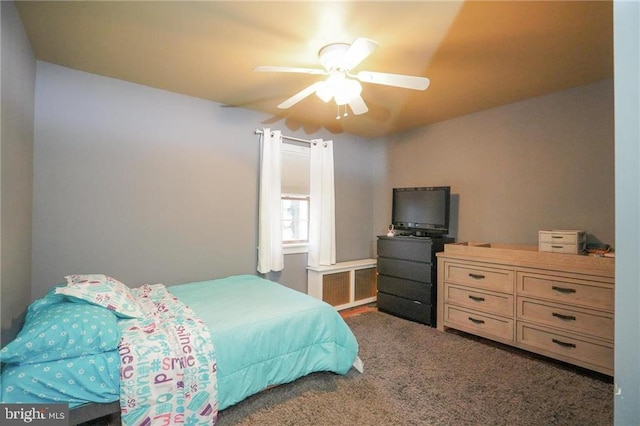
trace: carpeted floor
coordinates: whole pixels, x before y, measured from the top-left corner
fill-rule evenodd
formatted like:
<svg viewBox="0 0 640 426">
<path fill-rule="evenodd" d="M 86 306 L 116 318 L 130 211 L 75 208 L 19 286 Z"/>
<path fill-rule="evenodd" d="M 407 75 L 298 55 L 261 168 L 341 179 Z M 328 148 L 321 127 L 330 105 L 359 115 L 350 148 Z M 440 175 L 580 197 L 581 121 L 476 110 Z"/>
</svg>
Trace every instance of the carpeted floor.
<svg viewBox="0 0 640 426">
<path fill-rule="evenodd" d="M 368 312 L 345 319 L 357 337 L 360 347 L 360 356 L 366 368 L 363 375 L 352 369 L 345 377 L 329 373 L 318 373 L 263 392 L 221 412 L 218 426 L 243 425 L 450 425 L 541 425 L 611 425 L 613 421 L 613 384 L 610 378 L 581 370 L 474 337 L 449 332 L 443 333 L 426 326 L 377 312 Z"/>
</svg>

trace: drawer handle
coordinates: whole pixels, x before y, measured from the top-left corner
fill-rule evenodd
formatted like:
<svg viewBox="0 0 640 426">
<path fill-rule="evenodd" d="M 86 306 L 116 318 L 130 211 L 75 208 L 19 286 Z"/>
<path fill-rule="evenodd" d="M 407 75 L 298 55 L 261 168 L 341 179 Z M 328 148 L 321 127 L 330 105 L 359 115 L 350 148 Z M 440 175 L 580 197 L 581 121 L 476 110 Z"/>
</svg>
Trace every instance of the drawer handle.
<svg viewBox="0 0 640 426">
<path fill-rule="evenodd" d="M 468 273 L 469 277 L 476 279 L 484 279 L 485 277 L 485 276 L 480 274 Z"/>
<path fill-rule="evenodd" d="M 552 245 L 552 248 L 561 249 L 564 247 L 560 245 Z"/>
<path fill-rule="evenodd" d="M 576 346 L 574 343 L 570 343 L 561 341 L 554 338 L 553 340 L 552 338 L 552 342 L 564 347 L 576 348 Z"/>
<path fill-rule="evenodd" d="M 561 239 L 565 238 L 562 236 L 554 235 L 550 237 L 553 239 Z"/>
<path fill-rule="evenodd" d="M 468 317 L 468 319 L 472 322 L 476 324 L 483 324 L 486 322 L 483 320 L 476 319 L 472 317 Z"/>
<path fill-rule="evenodd" d="M 556 286 L 552 286 L 552 289 L 559 292 L 564 293 L 576 293 L 576 290 L 571 288 L 565 288 Z"/>
<path fill-rule="evenodd" d="M 485 298 L 476 296 L 468 295 L 468 298 L 476 302 L 481 302 L 485 301 Z"/>
<path fill-rule="evenodd" d="M 576 317 L 571 315 L 566 315 L 554 312 L 553 311 L 552 316 L 553 316 L 563 320 L 568 320 L 575 321 L 576 319 Z"/>
</svg>

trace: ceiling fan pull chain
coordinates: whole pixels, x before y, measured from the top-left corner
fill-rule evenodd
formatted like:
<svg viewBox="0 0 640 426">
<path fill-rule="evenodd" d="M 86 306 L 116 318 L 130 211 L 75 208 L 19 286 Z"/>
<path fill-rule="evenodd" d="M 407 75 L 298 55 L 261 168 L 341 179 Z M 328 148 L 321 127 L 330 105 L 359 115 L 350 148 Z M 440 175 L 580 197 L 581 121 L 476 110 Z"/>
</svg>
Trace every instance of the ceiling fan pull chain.
<svg viewBox="0 0 640 426">
<path fill-rule="evenodd" d="M 337 111 L 336 120 L 340 120 L 341 118 L 340 111 L 340 107 L 339 105 L 335 105 L 337 106 Z"/>
</svg>

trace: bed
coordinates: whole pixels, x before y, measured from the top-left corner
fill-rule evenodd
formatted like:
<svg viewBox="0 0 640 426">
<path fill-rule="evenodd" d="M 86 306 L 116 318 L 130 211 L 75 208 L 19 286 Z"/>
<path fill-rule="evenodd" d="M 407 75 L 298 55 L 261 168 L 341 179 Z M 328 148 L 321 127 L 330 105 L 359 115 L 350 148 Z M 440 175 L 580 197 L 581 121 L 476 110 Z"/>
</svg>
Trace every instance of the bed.
<svg viewBox="0 0 640 426">
<path fill-rule="evenodd" d="M 269 387 L 287 383 L 314 372 L 323 371 L 346 374 L 353 366 L 362 371 L 356 338 L 335 309 L 326 303 L 271 281 L 252 275 L 241 275 L 220 279 L 169 286 L 159 284 L 130 288 L 112 278 L 101 275 L 76 275 L 66 277 L 66 284 L 54 287 L 45 297 L 29 305 L 23 329 L 0 353 L 3 364 L 2 379 L 2 403 L 68 403 L 72 415 L 84 421 L 93 416 L 98 417 L 120 408 L 123 425 L 151 424 L 158 420 L 168 423 L 214 424 L 219 411 Z M 64 338 L 48 336 L 55 329 L 56 335 L 64 333 Z"/>
</svg>

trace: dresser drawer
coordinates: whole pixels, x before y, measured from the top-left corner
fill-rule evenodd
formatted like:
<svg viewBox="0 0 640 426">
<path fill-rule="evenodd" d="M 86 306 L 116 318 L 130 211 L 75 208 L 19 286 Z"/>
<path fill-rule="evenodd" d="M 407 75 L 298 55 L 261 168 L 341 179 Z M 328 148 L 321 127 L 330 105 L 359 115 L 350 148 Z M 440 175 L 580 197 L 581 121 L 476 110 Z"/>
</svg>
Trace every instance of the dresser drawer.
<svg viewBox="0 0 640 426">
<path fill-rule="evenodd" d="M 543 302 L 526 298 L 518 297 L 517 312 L 517 318 L 570 331 L 592 335 L 600 338 L 614 340 L 614 315 L 601 312 L 571 307 L 564 305 L 547 302 Z"/>
<path fill-rule="evenodd" d="M 411 320 L 430 325 L 435 325 L 435 306 L 433 305 L 403 298 L 385 293 L 379 292 L 377 296 L 377 304 L 380 311 Z"/>
<path fill-rule="evenodd" d="M 432 241 L 428 239 L 394 237 L 386 239 L 378 238 L 377 251 L 378 256 L 383 257 L 400 259 L 431 263 L 433 254 L 432 248 Z"/>
<path fill-rule="evenodd" d="M 614 351 L 613 344 L 588 339 L 568 333 L 558 333 L 518 321 L 517 332 L 517 342 L 552 354 L 558 355 L 560 359 L 570 361 L 577 361 L 578 364 L 583 363 L 591 364 L 600 367 L 600 370 L 608 370 L 612 375 L 614 360 Z"/>
<path fill-rule="evenodd" d="M 494 317 L 486 315 L 471 310 L 467 310 L 448 304 L 444 304 L 444 324 L 458 329 L 490 338 L 495 337 L 504 340 L 514 341 L 514 323 L 512 319 Z"/>
<path fill-rule="evenodd" d="M 573 254 L 578 254 L 582 251 L 581 247 L 576 244 L 549 243 L 539 242 L 539 251 L 548 252 L 558 253 Z"/>
<path fill-rule="evenodd" d="M 556 243 L 577 245 L 585 241 L 586 237 L 586 231 L 539 231 L 539 243 L 551 243 L 558 244 Z"/>
<path fill-rule="evenodd" d="M 431 283 L 432 281 L 432 264 L 426 263 L 379 257 L 377 263 L 378 274 L 408 279 L 410 280 Z"/>
<path fill-rule="evenodd" d="M 513 295 L 509 294 L 491 292 L 468 288 L 450 284 L 445 284 L 444 289 L 444 302 L 458 305 L 483 312 L 506 316 L 513 316 L 514 310 L 514 300 Z"/>
<path fill-rule="evenodd" d="M 514 273 L 512 270 L 494 268 L 445 262 L 444 265 L 444 281 L 451 283 L 460 284 L 471 287 L 502 292 L 509 293 L 513 293 Z"/>
<path fill-rule="evenodd" d="M 435 290 L 433 285 L 429 283 L 415 281 L 383 275 L 379 275 L 377 281 L 378 291 L 402 297 L 408 299 L 420 301 L 426 303 L 432 303 L 432 292 Z"/>
<path fill-rule="evenodd" d="M 522 272 L 518 272 L 517 277 L 517 291 L 518 295 L 543 298 L 564 303 L 597 308 L 605 310 L 613 310 L 614 306 L 614 288 L 612 284 L 602 283 L 591 281 L 581 280 L 565 277 L 540 275 L 532 273 Z"/>
</svg>

